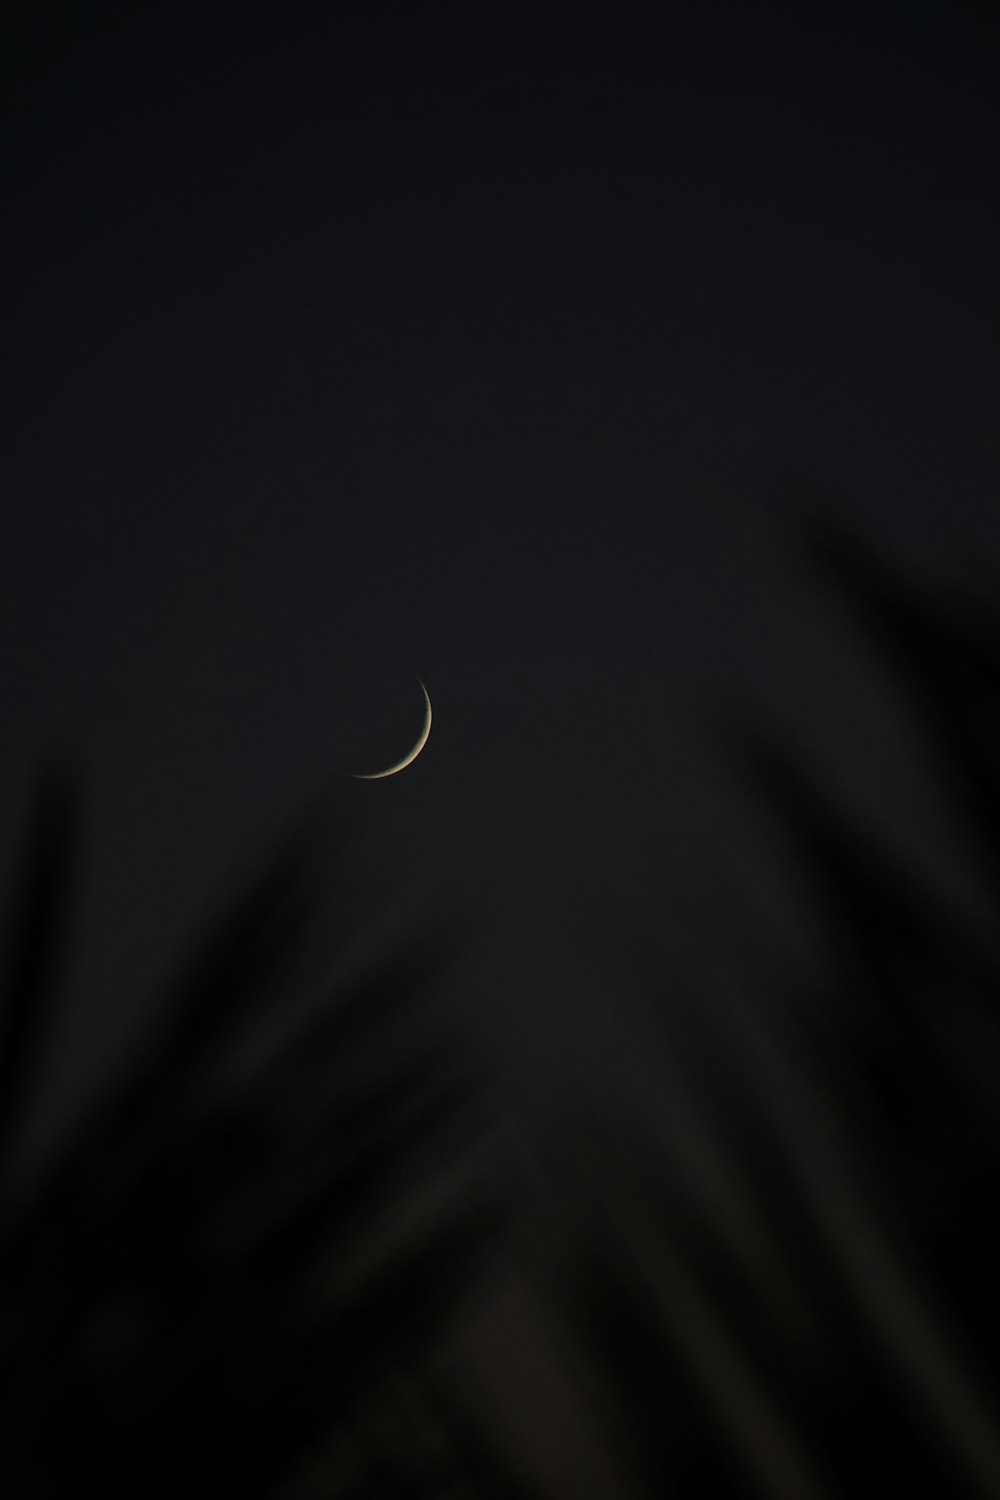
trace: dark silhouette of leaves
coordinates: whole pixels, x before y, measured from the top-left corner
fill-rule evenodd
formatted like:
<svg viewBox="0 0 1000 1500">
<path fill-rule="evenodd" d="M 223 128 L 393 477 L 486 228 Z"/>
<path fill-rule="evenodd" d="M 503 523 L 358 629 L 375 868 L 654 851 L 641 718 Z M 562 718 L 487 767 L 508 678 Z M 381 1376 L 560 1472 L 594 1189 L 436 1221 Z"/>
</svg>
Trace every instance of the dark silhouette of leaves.
<svg viewBox="0 0 1000 1500">
<path fill-rule="evenodd" d="M 941 752 L 942 787 L 956 800 L 963 813 L 965 830 L 995 879 L 1000 878 L 1000 765 L 995 752 L 1000 741 L 1000 619 L 967 601 L 934 601 L 902 580 L 861 542 L 830 527 L 816 527 L 811 538 L 812 554 L 853 603 L 896 670 L 925 729 Z"/>
<path fill-rule="evenodd" d="M 360 970 L 236 1089 L 217 1084 L 235 1042 L 295 994 L 301 953 L 323 908 L 309 841 L 299 836 L 281 850 L 214 928 L 168 992 L 162 1036 L 79 1127 L 46 1177 L 8 1218 L 0 1256 L 0 1473 L 10 1494 L 174 1494 L 197 1473 L 199 1485 L 242 1495 L 271 1495 L 345 1430 L 345 1415 L 400 1361 L 418 1354 L 466 1290 L 501 1232 L 506 1213 L 499 1177 L 456 1170 L 487 1133 L 465 1057 L 427 1015 L 425 1001 L 457 952 L 425 931 L 408 936 Z M 6 1014 L 5 1075 L 28 1081 L 31 1034 L 51 996 L 51 961 L 65 900 L 62 825 L 47 802 L 30 844 Z"/>
<path fill-rule="evenodd" d="M 684 959 L 664 948 L 645 969 L 664 1086 L 642 1121 L 612 1107 L 561 1120 L 552 1197 L 538 1192 L 510 1237 L 519 1194 L 492 1113 L 495 1083 L 446 1003 L 469 920 L 418 924 L 375 940 L 341 929 L 320 984 L 315 929 L 331 930 L 315 841 L 301 830 L 277 852 L 160 991 L 161 1034 L 76 1128 L 45 1178 L 8 1204 L 0 1238 L 0 1481 L 11 1496 L 174 1496 L 180 1488 L 280 1499 L 530 1500 L 544 1471 L 558 1500 L 580 1487 L 580 1453 L 593 1455 L 603 1500 L 720 1495 L 808 1500 L 847 1495 L 1000 1495 L 996 1371 L 1000 1221 L 992 1203 L 1000 1150 L 1000 948 L 993 928 L 914 870 L 887 837 L 847 813 L 817 773 L 757 732 L 732 738 L 754 790 L 784 830 L 796 873 L 822 920 L 822 973 L 805 979 L 763 919 L 692 910 Z M 827 532 L 811 538 L 812 553 L 861 612 L 894 683 L 906 683 L 918 727 L 938 745 L 941 792 L 960 810 L 995 904 L 1000 863 L 1000 625 L 921 595 L 853 541 Z M 40 796 L 15 884 L 0 1023 L 0 1140 L 9 1160 L 27 1111 L 65 944 L 72 804 L 54 781 Z M 444 1345 L 502 1247 L 533 1296 L 486 1305 L 495 1329 L 514 1306 L 530 1326 L 497 1404 L 461 1372 L 497 1346 Z M 550 1412 L 534 1413 L 532 1355 L 548 1367 Z M 561 1404 L 574 1415 L 544 1452 L 537 1433 Z M 575 1465 L 558 1466 L 576 1431 Z"/>
<path fill-rule="evenodd" d="M 755 929 L 752 941 L 707 910 L 693 963 L 659 955 L 650 973 L 665 1062 L 662 1121 L 648 1132 L 603 1119 L 589 1124 L 605 1164 L 587 1175 L 587 1227 L 579 1231 L 578 1282 L 568 1316 L 587 1336 L 615 1398 L 608 1420 L 628 1434 L 621 1462 L 632 1461 L 649 1495 L 974 1495 L 1000 1495 L 996 1353 L 1000 1337 L 1000 1222 L 993 1191 L 1000 1159 L 1000 967 L 995 932 L 921 876 L 876 832 L 845 812 L 815 772 L 761 735 L 742 732 L 732 738 L 757 794 L 787 834 L 796 878 L 809 893 L 825 930 L 823 979 L 793 978 L 776 934 Z M 921 728 L 939 747 L 940 782 L 929 794 L 951 799 L 966 819 L 966 843 L 993 877 L 1000 848 L 1000 653 L 998 624 L 918 595 L 852 542 L 827 534 L 814 547 L 867 620 L 891 682 L 905 682 Z"/>
</svg>

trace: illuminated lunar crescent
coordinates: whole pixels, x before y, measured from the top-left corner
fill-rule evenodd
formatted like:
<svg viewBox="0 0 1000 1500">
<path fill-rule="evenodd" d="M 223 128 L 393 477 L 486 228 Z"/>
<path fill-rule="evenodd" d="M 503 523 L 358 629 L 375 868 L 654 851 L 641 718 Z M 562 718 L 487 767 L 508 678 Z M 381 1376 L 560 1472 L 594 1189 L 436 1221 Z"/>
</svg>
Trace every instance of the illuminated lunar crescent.
<svg viewBox="0 0 1000 1500">
<path fill-rule="evenodd" d="M 396 774 L 411 765 L 424 748 L 430 735 L 432 720 L 432 713 L 431 702 L 427 690 L 422 681 L 418 680 L 426 702 L 425 718 L 420 736 L 414 746 L 405 757 L 387 769 L 378 773 L 361 774 L 354 773 L 355 779 L 364 779 L 368 780 L 383 779 Z"/>
</svg>

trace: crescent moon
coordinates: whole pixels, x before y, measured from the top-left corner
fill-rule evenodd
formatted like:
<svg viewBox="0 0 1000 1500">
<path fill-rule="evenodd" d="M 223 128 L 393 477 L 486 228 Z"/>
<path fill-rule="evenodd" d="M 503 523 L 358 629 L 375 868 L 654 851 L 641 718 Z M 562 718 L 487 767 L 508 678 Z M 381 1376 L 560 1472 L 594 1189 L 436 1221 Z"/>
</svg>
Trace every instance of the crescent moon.
<svg viewBox="0 0 1000 1500">
<path fill-rule="evenodd" d="M 412 764 L 425 747 L 430 734 L 432 722 L 432 710 L 430 697 L 423 682 L 418 678 L 426 705 L 424 722 L 419 739 L 406 756 L 387 769 L 380 772 L 367 774 L 353 773 L 355 779 L 374 780 L 387 778 L 400 772 Z"/>
</svg>

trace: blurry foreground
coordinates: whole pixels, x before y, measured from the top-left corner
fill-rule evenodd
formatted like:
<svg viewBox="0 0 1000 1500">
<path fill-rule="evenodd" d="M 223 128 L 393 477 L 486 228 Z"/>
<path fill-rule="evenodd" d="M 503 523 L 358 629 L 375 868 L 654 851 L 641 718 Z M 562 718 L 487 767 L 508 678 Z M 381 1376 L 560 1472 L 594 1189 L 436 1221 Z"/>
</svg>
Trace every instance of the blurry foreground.
<svg viewBox="0 0 1000 1500">
<path fill-rule="evenodd" d="M 1000 944 L 991 914 L 1000 895 L 1000 628 L 918 598 L 848 546 L 827 541 L 818 550 L 910 701 L 961 824 L 983 903 L 975 916 L 928 889 L 879 837 L 844 820 L 816 779 L 769 744 L 734 744 L 757 794 L 788 839 L 823 926 L 823 977 L 808 980 L 748 891 L 743 920 L 694 917 L 685 947 L 625 956 L 643 1011 L 648 1063 L 663 1092 L 641 1123 L 613 1107 L 558 1121 L 547 1157 L 535 1159 L 482 1047 L 452 1002 L 476 923 L 460 913 L 389 932 L 376 914 L 340 931 L 316 836 L 296 835 L 221 916 L 166 985 L 163 1032 L 65 1142 L 56 1164 L 26 1184 L 11 1174 L 0 1204 L 0 1491 L 8 1497 L 102 1496 L 465 1497 L 1000 1495 L 996 1178 L 1000 1141 Z M 60 965 L 74 901 L 73 800 L 64 786 L 45 783 L 28 821 L 8 930 L 0 1036 L 0 1149 L 12 1160 L 31 1102 L 41 1042 L 58 1020 Z"/>
</svg>

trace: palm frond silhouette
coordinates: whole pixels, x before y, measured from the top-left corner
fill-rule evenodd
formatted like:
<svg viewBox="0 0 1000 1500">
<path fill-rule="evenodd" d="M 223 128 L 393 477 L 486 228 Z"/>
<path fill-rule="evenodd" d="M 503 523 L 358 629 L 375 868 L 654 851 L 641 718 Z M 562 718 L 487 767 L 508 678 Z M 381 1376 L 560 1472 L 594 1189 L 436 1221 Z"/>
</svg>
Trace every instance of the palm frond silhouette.
<svg viewBox="0 0 1000 1500">
<path fill-rule="evenodd" d="M 92 1109 L 27 1196 L 0 1174 L 0 1482 L 12 1497 L 174 1495 L 179 1487 L 251 1497 L 558 1497 L 745 1496 L 788 1500 L 867 1495 L 1000 1496 L 996 1177 L 1000 1156 L 1000 949 L 994 929 L 926 883 L 880 833 L 858 822 L 799 760 L 758 734 L 737 747 L 754 790 L 786 833 L 825 929 L 823 977 L 804 980 L 756 910 L 742 922 L 709 912 L 693 962 L 654 953 L 643 980 L 663 1060 L 662 1112 L 650 1124 L 607 1108 L 563 1128 L 573 1146 L 550 1202 L 524 1207 L 491 1151 L 491 1122 L 470 1057 L 435 1008 L 466 929 L 415 927 L 340 967 L 325 1004 L 269 1038 L 264 1061 L 225 1079 L 238 1043 L 291 1010 L 313 926 L 327 915 L 308 837 L 293 837 L 211 930 L 163 995 L 161 1035 Z M 812 552 L 863 620 L 893 683 L 907 687 L 917 731 L 936 747 L 941 782 L 994 907 L 1000 863 L 1000 629 L 916 592 L 852 540 L 825 533 Z M 41 789 L 16 877 L 0 1023 L 0 1166 L 10 1161 L 31 1098 L 41 1039 L 53 1023 L 72 895 L 74 803 L 56 779 Z M 474 1411 L 460 1380 L 438 1373 L 431 1352 L 517 1220 L 523 1233 L 522 1370 L 549 1361 L 545 1381 L 508 1376 L 495 1413 Z"/>
<path fill-rule="evenodd" d="M 696 960 L 677 964 L 666 951 L 652 959 L 650 998 L 663 1041 L 663 1121 L 657 1130 L 596 1120 L 582 1156 L 586 1203 L 577 1233 L 581 1265 L 568 1317 L 583 1327 L 604 1370 L 632 1469 L 649 1495 L 808 1497 L 856 1495 L 1000 1496 L 1000 1393 L 998 1389 L 1000 1224 L 994 1189 L 1000 1157 L 1000 955 L 995 932 L 922 879 L 880 835 L 840 807 L 814 773 L 764 736 L 743 733 L 737 748 L 752 785 L 795 850 L 795 872 L 823 919 L 827 963 L 821 984 L 793 977 L 779 938 L 757 908 L 745 921 L 692 905 Z M 962 816 L 966 845 L 994 892 L 1000 836 L 1000 640 L 994 623 L 918 593 L 851 538 L 826 533 L 813 552 L 865 622 L 892 684 L 906 686 L 916 727 L 939 749 L 937 788 Z"/>
<path fill-rule="evenodd" d="M 221 1098 L 211 1079 L 239 1035 L 283 1000 L 315 901 L 308 845 L 299 838 L 280 851 L 187 963 L 165 1006 L 166 1030 L 139 1065 L 90 1114 L 26 1204 L 7 1198 L 0 1242 L 0 1289 L 4 1306 L 0 1369 L 0 1469 L 8 1495 L 175 1493 L 182 1486 L 243 1495 L 308 1492 L 320 1470 L 346 1469 L 334 1493 L 366 1494 L 393 1469 L 386 1447 L 357 1456 L 367 1408 L 387 1374 L 406 1362 L 461 1293 L 495 1235 L 503 1210 L 493 1180 L 470 1194 L 453 1171 L 458 1142 L 483 1133 L 470 1082 L 431 1036 L 419 1053 L 393 1046 L 393 1028 L 415 1016 L 446 967 L 454 945 L 425 933 L 412 933 L 342 985 L 320 1017 L 274 1050 L 260 1077 Z M 36 1036 L 52 1004 L 68 892 L 71 807 L 64 791 L 45 790 L 26 840 L 4 1013 L 4 1127 L 8 1144 L 30 1089 Z M 451 1448 L 424 1456 L 424 1469 L 460 1473 L 457 1434 Z M 421 1456 L 410 1443 L 403 1472 L 415 1484 Z M 382 1061 L 362 1058 L 366 1041 Z"/>
</svg>

